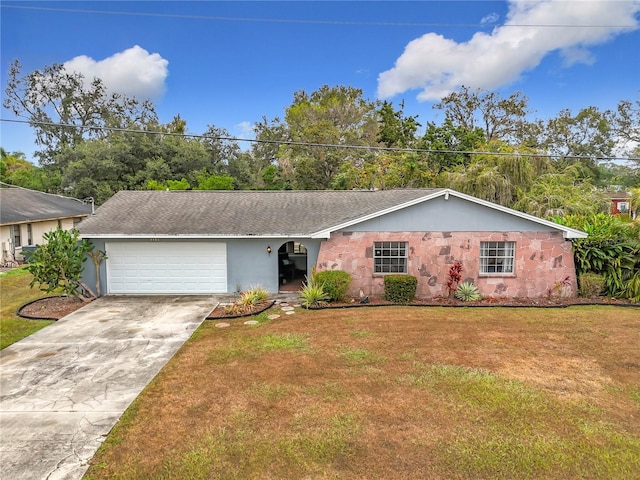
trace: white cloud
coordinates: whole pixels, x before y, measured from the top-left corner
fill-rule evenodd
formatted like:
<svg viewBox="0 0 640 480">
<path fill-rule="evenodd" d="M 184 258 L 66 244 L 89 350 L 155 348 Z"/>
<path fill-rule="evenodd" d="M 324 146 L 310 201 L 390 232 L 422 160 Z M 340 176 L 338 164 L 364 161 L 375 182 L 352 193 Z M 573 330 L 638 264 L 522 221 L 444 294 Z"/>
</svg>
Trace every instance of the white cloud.
<svg viewBox="0 0 640 480">
<path fill-rule="evenodd" d="M 253 123 L 247 121 L 243 121 L 235 125 L 235 130 L 239 138 L 252 139 L 256 136 L 255 135 L 253 129 Z"/>
<path fill-rule="evenodd" d="M 492 24 L 496 23 L 499 19 L 499 15 L 496 13 L 490 13 L 481 19 L 480 23 L 483 24 Z"/>
<path fill-rule="evenodd" d="M 239 138 L 248 139 L 255 139 L 255 134 L 253 130 L 254 124 L 247 121 L 243 121 L 235 125 L 235 136 Z M 251 142 L 239 142 L 239 146 L 242 151 L 246 151 L 249 150 L 251 146 Z"/>
<path fill-rule="evenodd" d="M 103 60 L 97 61 L 87 56 L 82 55 L 64 63 L 65 69 L 83 74 L 86 81 L 91 82 L 95 76 L 102 80 L 108 91 L 134 96 L 140 99 L 150 99 L 157 98 L 163 95 L 165 90 L 165 80 L 168 75 L 168 61 L 156 53 L 151 54 L 137 45 L 133 47 L 117 53 Z"/>
<path fill-rule="evenodd" d="M 573 65 L 578 63 L 582 63 L 588 65 L 593 65 L 595 62 L 595 56 L 588 49 L 577 47 L 570 47 L 562 50 L 563 64 L 565 67 L 569 67 Z"/>
<path fill-rule="evenodd" d="M 378 75 L 378 98 L 389 98 L 411 89 L 420 89 L 418 100 L 438 100 L 461 86 L 491 90 L 515 81 L 525 72 L 535 68 L 547 54 L 558 50 L 563 57 L 565 66 L 580 63 L 592 64 L 595 60 L 588 47 L 606 42 L 616 35 L 631 30 L 620 26 L 638 25 L 635 15 L 640 11 L 640 0 L 611 1 L 572 1 L 554 0 L 543 2 L 524 2 L 510 0 L 508 16 L 503 26 L 497 27 L 489 34 L 478 32 L 467 42 L 458 43 L 435 33 L 428 33 L 410 42 L 397 60 L 393 68 Z M 542 25 L 604 25 L 605 27 L 585 27 L 549 28 Z"/>
</svg>

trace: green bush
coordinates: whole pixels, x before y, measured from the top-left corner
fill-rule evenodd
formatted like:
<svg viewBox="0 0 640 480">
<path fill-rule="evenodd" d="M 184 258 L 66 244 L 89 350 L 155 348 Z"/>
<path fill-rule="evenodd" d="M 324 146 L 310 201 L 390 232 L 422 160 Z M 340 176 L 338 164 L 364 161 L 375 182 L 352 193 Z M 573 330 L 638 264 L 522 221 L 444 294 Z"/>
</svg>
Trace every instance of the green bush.
<svg viewBox="0 0 640 480">
<path fill-rule="evenodd" d="M 605 286 L 604 276 L 599 274 L 591 273 L 585 273 L 579 276 L 579 293 L 581 297 L 585 297 L 590 298 L 599 296 L 602 292 Z"/>
<path fill-rule="evenodd" d="M 93 251 L 93 244 L 87 240 L 79 240 L 79 232 L 75 229 L 71 231 L 64 230 L 59 227 L 55 230 L 43 234 L 45 243 L 36 247 L 35 251 L 29 256 L 29 264 L 25 267 L 34 276 L 29 287 L 33 287 L 37 282 L 40 290 L 50 293 L 60 289 L 68 296 L 80 297 L 82 293 L 81 279 L 83 270 L 83 262 L 87 260 L 86 253 Z"/>
<path fill-rule="evenodd" d="M 325 271 L 317 272 L 315 275 L 315 282 L 322 286 L 323 291 L 328 297 L 328 301 L 344 301 L 351 282 L 351 275 L 345 271 L 339 270 L 327 270 Z"/>
<path fill-rule="evenodd" d="M 569 215 L 554 220 L 564 225 L 581 230 L 588 234 L 588 238 L 573 240 L 573 247 L 576 270 L 580 278 L 585 273 L 601 274 L 604 278 L 603 294 L 612 297 L 618 297 L 634 299 L 640 297 L 640 293 L 633 282 L 630 287 L 629 283 L 636 276 L 640 274 L 640 243 L 639 239 L 640 223 L 633 223 L 617 216 L 601 213 L 596 215 L 584 216 L 575 216 Z"/>
<path fill-rule="evenodd" d="M 629 299 L 634 302 L 640 302 L 640 269 L 627 281 L 624 291 L 624 297 Z"/>
<path fill-rule="evenodd" d="M 385 288 L 384 299 L 396 303 L 408 303 L 414 300 L 415 298 L 417 286 L 417 278 L 409 275 L 386 275 L 384 278 L 384 286 Z"/>
</svg>

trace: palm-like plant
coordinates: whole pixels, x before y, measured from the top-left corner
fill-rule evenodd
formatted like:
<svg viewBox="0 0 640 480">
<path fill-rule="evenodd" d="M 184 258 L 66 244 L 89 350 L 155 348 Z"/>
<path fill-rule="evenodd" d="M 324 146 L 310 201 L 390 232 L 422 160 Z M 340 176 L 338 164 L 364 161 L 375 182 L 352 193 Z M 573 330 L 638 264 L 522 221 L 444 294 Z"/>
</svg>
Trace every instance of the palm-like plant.
<svg viewBox="0 0 640 480">
<path fill-rule="evenodd" d="M 302 305 L 307 308 L 317 307 L 325 303 L 329 300 L 329 296 L 324 292 L 323 285 L 316 281 L 313 271 L 311 277 L 307 276 L 306 280 L 300 293 L 301 301 Z"/>
<path fill-rule="evenodd" d="M 464 282 L 459 284 L 455 292 L 455 297 L 460 300 L 467 302 L 468 301 L 476 301 L 481 299 L 482 297 L 478 291 L 477 287 L 472 283 L 468 282 Z"/>
</svg>

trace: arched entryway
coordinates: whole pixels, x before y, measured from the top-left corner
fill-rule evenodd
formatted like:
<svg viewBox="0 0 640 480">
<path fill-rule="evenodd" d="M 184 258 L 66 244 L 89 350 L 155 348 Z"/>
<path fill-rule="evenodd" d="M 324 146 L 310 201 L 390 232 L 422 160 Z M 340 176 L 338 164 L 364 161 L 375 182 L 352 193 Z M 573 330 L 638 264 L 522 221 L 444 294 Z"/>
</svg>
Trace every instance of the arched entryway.
<svg viewBox="0 0 640 480">
<path fill-rule="evenodd" d="M 278 266 L 279 290 L 284 292 L 289 291 L 296 291 L 300 290 L 307 274 L 307 249 L 301 242 L 290 241 L 281 245 L 278 250 Z"/>
</svg>

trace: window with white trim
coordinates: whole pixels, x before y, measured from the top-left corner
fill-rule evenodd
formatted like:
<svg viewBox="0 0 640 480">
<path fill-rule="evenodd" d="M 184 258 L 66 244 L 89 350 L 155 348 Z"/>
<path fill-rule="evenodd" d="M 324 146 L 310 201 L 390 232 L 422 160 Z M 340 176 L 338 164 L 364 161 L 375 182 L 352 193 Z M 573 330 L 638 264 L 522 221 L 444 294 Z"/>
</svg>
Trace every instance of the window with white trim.
<svg viewBox="0 0 640 480">
<path fill-rule="evenodd" d="M 22 246 L 21 241 L 21 229 L 19 224 L 15 224 L 17 225 L 11 225 L 10 227 L 11 233 L 11 237 L 13 244 L 13 248 Z"/>
<path fill-rule="evenodd" d="M 491 241 L 489 242 L 481 242 L 480 247 L 480 274 L 514 274 L 515 242 L 511 241 Z"/>
<path fill-rule="evenodd" d="M 407 242 L 388 242 L 374 242 L 374 273 L 407 273 L 407 252 L 408 246 Z"/>
</svg>

